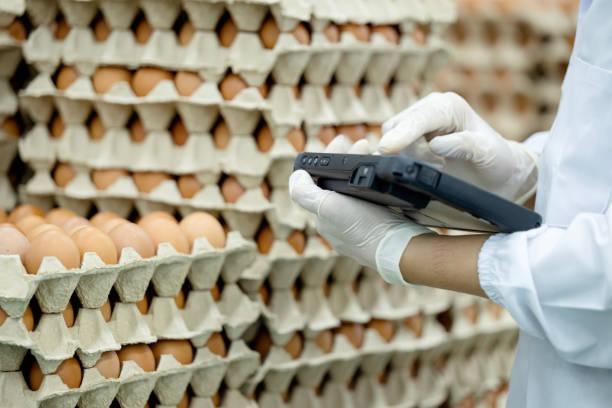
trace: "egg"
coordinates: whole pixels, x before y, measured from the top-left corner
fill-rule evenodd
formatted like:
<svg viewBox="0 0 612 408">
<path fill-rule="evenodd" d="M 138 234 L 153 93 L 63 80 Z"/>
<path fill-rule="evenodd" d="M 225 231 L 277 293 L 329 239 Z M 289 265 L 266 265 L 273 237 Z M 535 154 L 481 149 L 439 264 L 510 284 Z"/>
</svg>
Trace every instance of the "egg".
<svg viewBox="0 0 612 408">
<path fill-rule="evenodd" d="M 298 23 L 294 29 L 291 32 L 296 40 L 302 45 L 306 45 L 310 44 L 311 40 L 310 32 L 304 23 Z"/>
<path fill-rule="evenodd" d="M 343 322 L 340 327 L 339 327 L 334 330 L 336 335 L 341 335 L 345 336 L 350 343 L 356 348 L 361 348 L 363 343 L 364 333 L 364 329 L 362 325 L 358 323 Z"/>
<path fill-rule="evenodd" d="M 221 298 L 221 292 L 218 286 L 216 285 L 209 290 L 214 301 L 216 302 L 220 300 Z"/>
<path fill-rule="evenodd" d="M 156 248 L 163 243 L 168 243 L 172 245 L 174 249 L 181 253 L 189 253 L 189 242 L 186 236 L 178 225 L 178 224 L 174 219 L 170 220 L 164 217 L 144 217 L 137 223 L 151 238 Z"/>
<path fill-rule="evenodd" d="M 100 169 L 96 170 L 92 170 L 91 174 L 91 178 L 93 183 L 98 190 L 105 190 L 114 184 L 118 180 L 123 177 L 127 177 L 128 175 L 127 171 L 120 169 Z"/>
<path fill-rule="evenodd" d="M 370 28 L 365 24 L 347 23 L 340 26 L 340 31 L 343 33 L 350 33 L 360 42 L 369 42 L 370 38 Z"/>
<path fill-rule="evenodd" d="M 184 292 L 181 290 L 178 292 L 174 299 L 176 304 L 177 308 L 182 309 L 184 309 L 186 301 Z"/>
<path fill-rule="evenodd" d="M 221 333 L 215 332 L 211 334 L 211 335 L 207 341 L 206 346 L 209 350 L 209 351 L 218 356 L 223 357 L 227 356 L 227 349 L 224 338 Z"/>
<path fill-rule="evenodd" d="M 172 140 L 175 146 L 183 146 L 186 144 L 189 137 L 189 134 L 182 120 L 178 119 L 173 124 L 170 130 Z"/>
<path fill-rule="evenodd" d="M 4 121 L 2 125 L 2 130 L 5 136 L 10 139 L 17 139 L 21 136 L 21 131 L 19 126 L 15 118 L 11 117 L 7 117 Z"/>
<path fill-rule="evenodd" d="M 27 37 L 27 32 L 22 22 L 16 18 L 11 23 L 7 28 L 8 34 L 15 40 L 19 42 L 25 41 Z"/>
<path fill-rule="evenodd" d="M 266 181 L 265 180 L 260 184 L 260 188 L 263 196 L 268 200 L 270 199 L 271 191 L 270 187 Z"/>
<path fill-rule="evenodd" d="M 119 378 L 121 367 L 121 362 L 118 356 L 117 352 L 111 350 L 103 353 L 95 365 L 95 367 L 100 373 L 104 377 L 108 379 L 115 378 L 113 379 Z"/>
<path fill-rule="evenodd" d="M 303 351 L 303 341 L 301 336 L 299 333 L 295 333 L 290 339 L 283 347 L 287 352 L 293 359 L 298 359 Z"/>
<path fill-rule="evenodd" d="M 112 219 L 108 219 L 103 222 L 101 222 L 99 227 L 96 228 L 100 229 L 100 230 L 108 235 L 110 231 L 120 224 L 123 224 L 129 222 L 128 220 L 121 218 L 114 218 Z"/>
<path fill-rule="evenodd" d="M 348 138 L 353 142 L 366 138 L 367 134 L 367 130 L 365 126 L 361 124 L 355 125 L 344 125 L 338 126 L 337 131 L 338 134 L 342 134 Z"/>
<path fill-rule="evenodd" d="M 56 185 L 61 188 L 65 188 L 76 176 L 76 172 L 73 167 L 69 164 L 65 163 L 59 163 L 56 167 L 54 171 L 53 177 Z"/>
<path fill-rule="evenodd" d="M 109 300 L 108 300 L 104 303 L 100 309 L 100 311 L 103 317 L 106 322 L 110 321 L 110 320 L 112 316 L 112 312 L 111 305 Z"/>
<path fill-rule="evenodd" d="M 178 188 L 180 193 L 182 197 L 186 199 L 190 199 L 194 197 L 204 186 L 199 181 L 195 175 L 183 175 L 178 178 L 177 183 Z"/>
<path fill-rule="evenodd" d="M 184 96 L 190 96 L 202 85 L 203 81 L 201 77 L 195 72 L 183 71 L 178 71 L 175 75 L 174 80 L 175 86 L 177 90 L 179 95 Z"/>
<path fill-rule="evenodd" d="M 118 83 L 123 82 L 130 83 L 132 77 L 131 73 L 127 69 L 122 67 L 107 66 L 105 67 L 98 67 L 92 75 L 92 79 L 94 90 L 98 93 L 103 94 L 109 91 Z"/>
<path fill-rule="evenodd" d="M 392 321 L 379 319 L 372 319 L 367 325 L 367 327 L 376 331 L 377 331 L 381 338 L 387 343 L 391 341 L 395 334 L 395 327 Z"/>
<path fill-rule="evenodd" d="M 142 228 L 135 224 L 130 222 L 122 222 L 107 232 L 109 236 L 113 241 L 119 257 L 123 248 L 131 247 L 143 258 L 149 258 L 154 256 L 156 252 L 156 249 L 152 240 L 146 232 Z"/>
<path fill-rule="evenodd" d="M 462 314 L 464 315 L 468 322 L 469 322 L 473 325 L 477 324 L 478 316 L 478 307 L 475 305 L 471 305 L 466 307 L 462 310 Z"/>
<path fill-rule="evenodd" d="M 334 127 L 332 126 L 322 126 L 317 134 L 317 137 L 323 144 L 327 146 L 336 136 L 336 132 Z"/>
<path fill-rule="evenodd" d="M 79 249 L 82 258 L 86 253 L 91 252 L 97 254 L 104 263 L 108 265 L 112 265 L 116 264 L 118 260 L 117 255 L 117 251 L 113 241 L 109 236 L 100 230 L 92 226 L 84 226 L 72 231 L 70 235 L 73 240 Z"/>
<path fill-rule="evenodd" d="M 340 31 L 337 25 L 332 23 L 331 23 L 327 25 L 323 31 L 323 33 L 328 41 L 331 43 L 338 43 L 340 40 Z"/>
<path fill-rule="evenodd" d="M 353 85 L 353 89 L 357 97 L 361 97 L 362 88 L 360 83 L 357 83 Z"/>
<path fill-rule="evenodd" d="M 88 128 L 89 132 L 89 136 L 91 140 L 101 140 L 104 136 L 106 131 L 101 119 L 99 115 L 95 115 L 91 120 Z"/>
<path fill-rule="evenodd" d="M 68 35 L 71 29 L 71 28 L 66 20 L 63 15 L 60 14 L 56 21 L 52 25 L 52 30 L 55 38 L 59 40 L 64 40 Z"/>
<path fill-rule="evenodd" d="M 82 369 L 77 359 L 71 358 L 62 362 L 54 373 L 58 376 L 67 387 L 73 389 L 80 387 L 82 378 Z M 34 391 L 38 390 L 41 386 L 45 376 L 37 362 L 35 360 L 30 368 L 28 377 L 30 389 Z"/>
<path fill-rule="evenodd" d="M 221 406 L 221 402 L 222 402 L 220 394 L 217 391 L 211 398 L 211 400 L 214 406 L 217 407 Z"/>
<path fill-rule="evenodd" d="M 113 212 L 109 211 L 104 211 L 96 214 L 90 219 L 90 223 L 97 228 L 102 229 L 103 224 L 113 219 L 120 219 L 121 217 L 117 214 Z"/>
<path fill-rule="evenodd" d="M 159 340 L 151 346 L 155 359 L 158 366 L 162 355 L 168 354 L 173 356 L 180 364 L 185 365 L 189 364 L 193 362 L 194 355 L 192 346 L 189 340 Z"/>
<path fill-rule="evenodd" d="M 231 100 L 235 97 L 242 91 L 248 88 L 247 83 L 239 76 L 235 74 L 228 74 L 222 81 L 219 86 L 220 91 L 222 95 L 225 100 Z"/>
<path fill-rule="evenodd" d="M 269 87 L 267 83 L 263 83 L 257 87 L 258 90 L 262 98 L 267 99 L 269 92 Z"/>
<path fill-rule="evenodd" d="M 258 291 L 260 298 L 261 302 L 267 305 L 269 304 L 270 298 L 270 291 L 266 285 L 261 285 Z"/>
<path fill-rule="evenodd" d="M 323 330 L 315 337 L 314 341 L 317 347 L 322 350 L 326 354 L 331 352 L 333 348 L 333 334 L 331 330 Z"/>
<path fill-rule="evenodd" d="M 267 49 L 273 49 L 277 42 L 280 35 L 280 30 L 273 16 L 269 15 L 264 21 L 259 31 L 259 34 L 262 45 Z"/>
<path fill-rule="evenodd" d="M 177 405 L 176 408 L 189 408 L 190 404 L 190 398 L 188 393 L 186 391 L 183 395 L 183 396 Z"/>
<path fill-rule="evenodd" d="M 86 219 L 82 217 L 77 216 L 70 219 L 65 222 L 61 227 L 64 231 L 70 235 L 72 231 L 85 226 L 90 226 L 90 222 Z"/>
<path fill-rule="evenodd" d="M 93 27 L 94 37 L 97 42 L 102 42 L 107 40 L 109 36 L 111 31 L 105 19 L 102 17 L 95 21 Z"/>
<path fill-rule="evenodd" d="M 146 372 L 151 372 L 155 371 L 155 357 L 150 347 L 145 344 L 133 344 L 131 345 L 124 345 L 118 352 L 118 357 L 122 364 L 128 361 L 133 361 Z"/>
<path fill-rule="evenodd" d="M 231 46 L 236 37 L 238 33 L 238 29 L 233 20 L 229 15 L 228 17 L 222 24 L 218 32 L 219 42 L 221 46 L 227 48 Z"/>
<path fill-rule="evenodd" d="M 50 133 L 52 138 L 55 139 L 61 139 L 63 136 L 64 130 L 65 128 L 63 120 L 60 115 L 55 115 L 51 121 L 50 126 Z"/>
<path fill-rule="evenodd" d="M 186 21 L 181 28 L 179 32 L 179 36 L 178 37 L 180 46 L 181 45 L 188 45 L 191 41 L 193 37 L 195 34 L 196 30 L 192 23 L 190 21 Z"/>
<path fill-rule="evenodd" d="M 259 150 L 264 153 L 270 151 L 274 143 L 274 138 L 270 129 L 267 125 L 263 125 L 258 131 L 256 135 L 256 141 L 258 149 Z"/>
<path fill-rule="evenodd" d="M 70 66 L 62 66 L 58 72 L 55 81 L 56 86 L 58 90 L 65 90 L 77 80 L 79 76 L 79 72 L 74 67 Z"/>
<path fill-rule="evenodd" d="M 216 248 L 225 248 L 226 240 L 225 232 L 220 222 L 212 215 L 204 212 L 198 211 L 199 212 L 194 212 L 183 218 L 179 224 L 179 226 L 188 239 L 190 245 L 192 246 L 195 240 L 200 237 L 205 237 L 212 246 Z"/>
<path fill-rule="evenodd" d="M 246 190 L 238 181 L 234 176 L 229 176 L 222 182 L 221 187 L 221 193 L 224 199 L 228 203 L 236 203 Z"/>
<path fill-rule="evenodd" d="M 268 254 L 270 251 L 275 240 L 274 233 L 269 225 L 265 225 L 258 234 L 256 238 L 258 251 L 262 254 Z"/>
<path fill-rule="evenodd" d="M 287 239 L 287 241 L 294 250 L 299 254 L 303 254 L 306 244 L 306 237 L 302 231 L 294 230 Z"/>
<path fill-rule="evenodd" d="M 147 95 L 161 82 L 167 80 L 172 81 L 173 77 L 172 73 L 164 69 L 153 67 L 142 67 L 137 70 L 132 78 L 131 86 L 136 96 L 143 97 Z"/>
<path fill-rule="evenodd" d="M 143 44 L 147 43 L 153 32 L 153 29 L 146 19 L 147 18 L 143 18 L 137 25 L 135 29 L 135 33 L 136 43 Z"/>
<path fill-rule="evenodd" d="M 399 44 L 400 38 L 399 33 L 395 27 L 387 25 L 378 25 L 371 28 L 372 34 L 379 34 L 384 37 L 386 41 L 392 44 Z"/>
<path fill-rule="evenodd" d="M 40 207 L 34 205 L 28 204 L 23 204 L 14 208 L 10 213 L 8 219 L 9 222 L 15 224 L 23 218 L 32 215 L 36 215 L 40 217 L 44 217 L 45 213 Z"/>
<path fill-rule="evenodd" d="M 74 325 L 75 319 L 75 315 L 73 307 L 71 303 L 69 302 L 66 307 L 62 314 L 67 327 L 71 327 Z"/>
<path fill-rule="evenodd" d="M 144 315 L 148 313 L 149 307 L 149 303 L 147 298 L 145 295 L 140 301 L 136 302 L 136 305 L 140 313 Z"/>
<path fill-rule="evenodd" d="M 268 331 L 264 329 L 258 332 L 254 342 L 254 348 L 260 356 L 262 363 L 266 359 L 269 353 L 272 346 L 272 341 Z"/>
<path fill-rule="evenodd" d="M 171 179 L 167 173 L 157 172 L 137 172 L 132 175 L 133 180 L 139 192 L 150 193 L 162 183 L 166 181 Z"/>
<path fill-rule="evenodd" d="M 5 223 L 7 220 L 7 215 L 4 209 L 0 208 L 0 223 Z"/>
<path fill-rule="evenodd" d="M 70 210 L 65 208 L 55 208 L 48 212 L 45 219 L 48 223 L 61 227 L 69 220 L 77 216 L 77 214 Z"/>
<path fill-rule="evenodd" d="M 74 242 L 62 231 L 50 230 L 40 234 L 31 240 L 30 246 L 24 255 L 24 265 L 28 273 L 33 274 L 37 273 L 44 257 L 49 256 L 55 256 L 62 264 L 67 269 L 72 269 L 80 267 L 80 253 L 78 248 Z"/>
<path fill-rule="evenodd" d="M 18 255 L 23 260 L 30 246 L 30 242 L 21 231 L 11 224 L 0 224 L 0 255 Z"/>
<path fill-rule="evenodd" d="M 231 133 L 225 121 L 220 121 L 213 130 L 213 139 L 216 147 L 220 149 L 225 149 L 229 145 Z"/>
<path fill-rule="evenodd" d="M 374 136 L 379 139 L 382 137 L 382 126 L 379 124 L 372 124 L 367 127 L 367 133 L 368 133 Z"/>
<path fill-rule="evenodd" d="M 24 325 L 28 331 L 33 331 L 35 326 L 34 317 L 34 315 L 30 306 L 27 306 L 24 313 L 23 318 L 22 316 L 22 321 Z"/>
<path fill-rule="evenodd" d="M 146 139 L 147 133 L 140 119 L 136 118 L 130 125 L 129 129 L 130 131 L 130 138 L 132 142 L 137 143 L 143 142 Z"/>
<path fill-rule="evenodd" d="M 30 232 L 26 234 L 26 237 L 31 241 L 32 241 L 36 238 L 43 233 L 45 233 L 48 231 L 53 231 L 61 233 L 65 232 L 59 227 L 55 225 L 51 224 L 43 224 L 38 226 L 37 226 L 30 231 Z"/>
<path fill-rule="evenodd" d="M 415 43 L 421 45 L 425 45 L 427 42 L 428 32 L 427 28 L 421 25 L 417 25 L 411 34 L 411 37 Z"/>
<path fill-rule="evenodd" d="M 304 132 L 299 128 L 295 128 L 290 130 L 286 136 L 287 139 L 295 149 L 295 150 L 299 152 L 303 152 L 305 147 L 306 139 Z"/>
<path fill-rule="evenodd" d="M 413 332 L 417 338 L 421 337 L 423 333 L 423 316 L 419 314 L 406 318 L 403 322 L 404 326 Z"/>
</svg>

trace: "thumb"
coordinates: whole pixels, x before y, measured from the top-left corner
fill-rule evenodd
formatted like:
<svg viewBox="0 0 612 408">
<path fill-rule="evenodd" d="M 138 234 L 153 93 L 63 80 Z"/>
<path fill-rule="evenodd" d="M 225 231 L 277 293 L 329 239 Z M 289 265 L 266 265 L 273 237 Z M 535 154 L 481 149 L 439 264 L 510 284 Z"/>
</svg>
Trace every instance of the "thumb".
<svg viewBox="0 0 612 408">
<path fill-rule="evenodd" d="M 469 161 L 473 161 L 477 148 L 477 135 L 469 131 L 464 131 L 443 136 L 439 136 L 430 141 L 429 145 L 432 151 L 436 154 L 443 157 L 448 158 Z"/>
<path fill-rule="evenodd" d="M 305 170 L 298 170 L 291 174 L 289 181 L 289 193 L 293 201 L 308 211 L 314 214 L 318 213 L 319 206 L 329 191 L 324 190 L 317 186 L 310 175 Z"/>
</svg>

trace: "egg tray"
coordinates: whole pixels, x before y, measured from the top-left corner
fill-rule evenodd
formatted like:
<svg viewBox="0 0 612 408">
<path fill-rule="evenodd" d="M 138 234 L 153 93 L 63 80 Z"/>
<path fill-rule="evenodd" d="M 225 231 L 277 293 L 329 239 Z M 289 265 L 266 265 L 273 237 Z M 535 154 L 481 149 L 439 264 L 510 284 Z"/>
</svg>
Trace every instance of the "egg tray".
<svg viewBox="0 0 612 408">
<path fill-rule="evenodd" d="M 5 0 L 0 5 L 0 27 L 3 28 L 9 26 L 15 17 L 21 16 L 25 11 L 26 7 L 25 0 Z"/>
<path fill-rule="evenodd" d="M 242 342 L 233 342 L 226 358 L 220 358 L 204 348 L 198 349 L 193 364 L 181 365 L 172 355 L 163 355 L 155 372 L 144 372 L 134 361 L 124 362 L 118 379 L 105 379 L 96 368 L 85 369 L 81 387 L 77 389 L 69 389 L 56 374 L 46 375 L 39 390 L 32 392 L 26 385 L 21 372 L 0 372 L 0 384 L 13 392 L 3 394 L 3 398 L 0 402 L 4 406 L 56 406 L 73 407 L 79 404 L 85 406 L 108 406 L 115 398 L 123 408 L 142 407 L 153 392 L 163 405 L 177 405 L 189 385 L 196 395 L 203 399 L 211 398 L 224 380 L 228 387 L 236 389 L 252 374 L 259 364 L 259 357 Z"/>
</svg>

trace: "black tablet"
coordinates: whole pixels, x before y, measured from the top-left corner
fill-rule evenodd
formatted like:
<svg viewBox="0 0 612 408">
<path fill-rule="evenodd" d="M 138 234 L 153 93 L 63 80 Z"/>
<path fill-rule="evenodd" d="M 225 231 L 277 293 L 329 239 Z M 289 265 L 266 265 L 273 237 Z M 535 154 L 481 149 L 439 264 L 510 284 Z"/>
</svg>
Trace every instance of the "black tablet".
<svg viewBox="0 0 612 408">
<path fill-rule="evenodd" d="M 294 170 L 302 169 L 311 174 L 320 187 L 389 207 L 402 213 L 407 217 L 421 225 L 478 232 L 502 232 L 506 233 L 527 230 L 539 227 L 541 223 L 541 215 L 443 172 L 425 163 L 413 160 L 405 156 L 389 156 L 313 153 L 302 153 L 295 159 Z"/>
</svg>

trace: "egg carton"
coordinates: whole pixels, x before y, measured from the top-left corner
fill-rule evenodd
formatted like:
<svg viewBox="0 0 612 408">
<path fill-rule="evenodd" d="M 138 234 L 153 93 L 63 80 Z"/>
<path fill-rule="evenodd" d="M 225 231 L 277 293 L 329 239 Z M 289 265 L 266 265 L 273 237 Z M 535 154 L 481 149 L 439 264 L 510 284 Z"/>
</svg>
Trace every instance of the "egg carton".
<svg viewBox="0 0 612 408">
<path fill-rule="evenodd" d="M 420 311 L 420 298 L 418 293 L 418 289 L 411 286 L 403 286 L 387 285 L 381 280 L 379 276 L 371 276 L 366 278 L 362 278 L 359 283 L 358 297 L 360 304 L 364 310 L 367 310 L 372 317 L 387 320 L 397 320 L 409 317 L 414 315 Z"/>
<path fill-rule="evenodd" d="M 0 78 L 0 116 L 4 117 L 12 115 L 16 112 L 18 108 L 18 104 L 17 97 L 13 91 L 8 78 Z"/>
<path fill-rule="evenodd" d="M 11 139 L 5 138 L 0 130 L 0 208 L 8 210 L 14 207 L 16 202 L 16 199 L 14 191 L 7 174 L 10 165 L 15 157 L 17 142 Z M 0 121 L 2 120 L 0 115 Z"/>
<path fill-rule="evenodd" d="M 418 406 L 420 393 L 416 383 L 416 380 L 412 377 L 408 368 L 403 368 L 401 369 L 391 369 L 387 376 L 387 381 L 384 387 L 385 397 L 389 406 L 392 407 L 413 407 Z"/>
<path fill-rule="evenodd" d="M 25 0 L 10 0 L 3 3 L 0 7 L 0 28 L 3 29 L 9 26 L 13 22 L 15 18 L 24 14 L 25 10 Z M 14 44 L 15 42 L 4 30 L 0 32 L 0 44 L 5 42 Z"/>
</svg>

